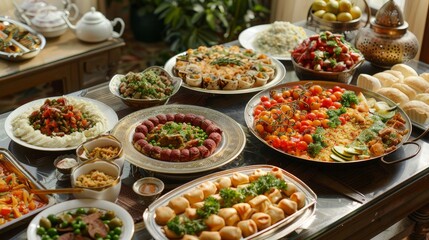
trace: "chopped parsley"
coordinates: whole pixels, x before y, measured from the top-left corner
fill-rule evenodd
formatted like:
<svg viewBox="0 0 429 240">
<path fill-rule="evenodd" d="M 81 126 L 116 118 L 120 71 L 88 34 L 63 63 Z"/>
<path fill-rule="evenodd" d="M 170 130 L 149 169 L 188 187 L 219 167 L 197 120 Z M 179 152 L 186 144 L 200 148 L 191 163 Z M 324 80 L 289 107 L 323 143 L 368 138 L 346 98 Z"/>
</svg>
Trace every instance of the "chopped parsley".
<svg viewBox="0 0 429 240">
<path fill-rule="evenodd" d="M 324 130 L 324 129 L 320 127 L 318 127 L 315 132 L 316 133 L 312 134 L 313 142 L 308 145 L 308 149 L 307 150 L 308 153 L 311 157 L 315 157 L 323 148 L 327 146 L 327 145 L 324 141 L 324 136 L 323 138 Z"/>
<path fill-rule="evenodd" d="M 329 121 L 328 125 L 332 128 L 334 128 L 340 125 L 341 125 L 341 121 L 339 120 L 339 116 L 345 113 L 346 113 L 346 108 L 342 107 L 338 109 L 330 109 L 327 111 L 327 115 L 328 115 L 330 121 Z"/>
<path fill-rule="evenodd" d="M 354 104 L 358 104 L 359 102 L 359 100 L 354 91 L 346 91 L 342 94 L 341 101 L 342 106 L 347 107 L 349 107 Z"/>
</svg>

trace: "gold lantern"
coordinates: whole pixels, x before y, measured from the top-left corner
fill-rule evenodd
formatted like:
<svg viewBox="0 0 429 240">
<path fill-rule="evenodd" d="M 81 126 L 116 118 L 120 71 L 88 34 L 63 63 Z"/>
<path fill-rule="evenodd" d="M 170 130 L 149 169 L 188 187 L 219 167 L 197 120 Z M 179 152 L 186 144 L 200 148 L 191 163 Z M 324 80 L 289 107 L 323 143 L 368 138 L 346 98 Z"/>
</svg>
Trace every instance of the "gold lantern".
<svg viewBox="0 0 429 240">
<path fill-rule="evenodd" d="M 360 50 L 364 56 L 366 60 L 377 66 L 388 68 L 398 63 L 402 63 L 414 58 L 418 52 L 419 44 L 417 39 L 414 34 L 407 30 L 408 28 L 408 23 L 404 19 L 402 12 L 397 4 L 392 0 L 388 0 L 378 11 L 376 15 L 375 20 L 371 21 L 369 28 L 364 28 L 360 29 L 356 37 L 355 42 L 356 48 Z"/>
</svg>

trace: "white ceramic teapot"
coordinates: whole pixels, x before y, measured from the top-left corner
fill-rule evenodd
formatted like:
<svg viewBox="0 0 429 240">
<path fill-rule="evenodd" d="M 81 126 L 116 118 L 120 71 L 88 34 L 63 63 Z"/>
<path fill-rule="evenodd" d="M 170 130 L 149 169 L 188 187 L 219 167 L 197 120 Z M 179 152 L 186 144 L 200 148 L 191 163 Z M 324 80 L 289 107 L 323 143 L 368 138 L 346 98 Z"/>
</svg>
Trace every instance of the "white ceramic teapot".
<svg viewBox="0 0 429 240">
<path fill-rule="evenodd" d="M 28 25 L 32 26 L 35 30 L 39 32 L 47 38 L 51 38 L 61 36 L 68 28 L 68 27 L 65 21 L 62 17 L 63 15 L 69 17 L 69 11 L 65 10 L 64 11 L 58 10 L 54 5 L 49 5 L 39 9 L 34 16 L 30 19 L 25 15 L 27 14 L 22 15 L 23 18 Z M 76 18 L 76 14 L 78 14 L 77 8 L 74 9 L 75 14 L 72 18 Z"/>
<path fill-rule="evenodd" d="M 72 25 L 66 16 L 62 16 L 66 22 L 69 27 L 74 31 L 78 39 L 87 42 L 99 42 L 104 41 L 110 38 L 119 38 L 123 33 L 125 26 L 124 21 L 120 18 L 116 18 L 112 21 L 110 21 L 101 13 L 97 11 L 92 7 L 90 11 L 84 14 L 80 20 L 78 21 L 76 25 Z M 112 27 L 118 23 L 122 24 L 119 33 L 114 31 Z"/>
</svg>

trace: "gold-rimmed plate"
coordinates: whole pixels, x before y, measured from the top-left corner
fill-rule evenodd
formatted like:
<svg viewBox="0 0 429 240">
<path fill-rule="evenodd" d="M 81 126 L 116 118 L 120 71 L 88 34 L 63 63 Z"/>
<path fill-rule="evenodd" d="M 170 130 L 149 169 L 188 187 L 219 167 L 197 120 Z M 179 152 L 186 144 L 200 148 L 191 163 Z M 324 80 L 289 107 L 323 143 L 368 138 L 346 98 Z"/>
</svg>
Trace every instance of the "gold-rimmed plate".
<svg viewBox="0 0 429 240">
<path fill-rule="evenodd" d="M 237 122 L 228 116 L 224 114 L 214 110 L 199 106 L 172 104 L 143 109 L 130 114 L 121 119 L 111 132 L 118 140 L 122 142 L 125 159 L 134 165 L 149 171 L 168 174 L 188 174 L 208 171 L 222 166 L 232 161 L 241 153 L 245 146 L 246 140 L 245 134 L 243 130 Z M 153 117 L 159 114 L 166 114 L 169 113 L 181 113 L 185 114 L 189 113 L 203 116 L 213 122 L 222 129 L 222 140 L 213 154 L 206 158 L 198 160 L 186 162 L 170 162 L 158 160 L 147 156 L 138 151 L 133 145 L 132 140 L 135 129 L 143 120 Z"/>
</svg>

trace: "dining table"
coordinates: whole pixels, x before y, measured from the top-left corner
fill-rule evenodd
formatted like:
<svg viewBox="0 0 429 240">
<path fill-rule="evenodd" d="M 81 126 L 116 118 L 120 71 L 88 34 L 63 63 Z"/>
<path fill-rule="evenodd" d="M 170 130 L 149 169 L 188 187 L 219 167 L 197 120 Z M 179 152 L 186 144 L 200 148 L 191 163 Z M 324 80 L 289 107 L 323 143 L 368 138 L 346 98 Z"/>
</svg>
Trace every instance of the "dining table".
<svg viewBox="0 0 429 240">
<path fill-rule="evenodd" d="M 416 141 L 421 147 L 417 155 L 407 160 L 399 162 L 394 161 L 417 151 L 416 145 L 403 145 L 393 153 L 387 155 L 384 160 L 378 159 L 353 163 L 327 163 L 304 160 L 273 150 L 253 135 L 246 125 L 244 112 L 247 102 L 258 92 L 251 92 L 240 94 L 214 94 L 196 91 L 183 87 L 165 104 L 179 104 L 199 106 L 218 111 L 234 119 L 243 130 L 246 136 L 245 148 L 235 159 L 220 167 L 205 172 L 183 175 L 166 174 L 148 171 L 126 161 L 123 169 L 122 180 L 123 187 L 117 204 L 124 206 L 129 212 L 134 211 L 135 230 L 133 239 L 153 239 L 144 225 L 141 215 L 146 206 L 139 206 L 138 210 L 126 208 L 132 197 L 124 200 L 120 198 L 132 195 L 131 186 L 141 176 L 156 176 L 165 182 L 165 193 L 187 182 L 213 172 L 258 164 L 278 166 L 300 179 L 310 187 L 317 195 L 315 213 L 300 226 L 283 239 L 371 239 L 398 222 L 406 220 L 409 224 L 410 231 L 405 233 L 413 239 L 423 239 L 428 229 L 426 228 L 429 218 L 429 137 L 424 134 L 426 129 L 413 125 L 410 140 L 420 138 Z M 54 159 L 61 155 L 76 154 L 74 150 L 64 151 L 43 151 L 30 149 L 16 143 L 9 138 L 4 127 L 9 112 L 0 115 L 0 146 L 10 151 L 23 166 L 42 184 L 48 189 L 70 187 L 70 182 L 57 179 L 53 163 Z M 82 96 L 99 101 L 111 107 L 117 113 L 119 120 L 138 110 L 129 107 L 109 91 L 108 81 L 98 85 L 75 92 L 69 95 Z M 26 228 L 28 221 L 1 233 L 2 239 L 26 239 Z M 372 74 L 385 70 L 366 62 L 356 72 L 350 84 L 355 84 L 360 73 Z M 295 82 L 299 80 L 290 61 L 281 61 L 287 72 L 281 83 Z M 415 60 L 406 63 L 415 69 L 418 73 L 429 72 L 429 65 Z M 67 194 L 53 194 L 58 203 L 74 198 Z M 240 44 L 236 41 L 230 45 Z"/>
</svg>

